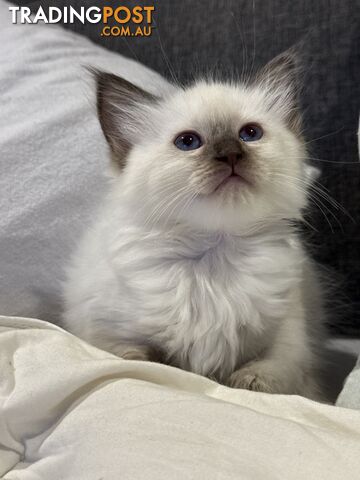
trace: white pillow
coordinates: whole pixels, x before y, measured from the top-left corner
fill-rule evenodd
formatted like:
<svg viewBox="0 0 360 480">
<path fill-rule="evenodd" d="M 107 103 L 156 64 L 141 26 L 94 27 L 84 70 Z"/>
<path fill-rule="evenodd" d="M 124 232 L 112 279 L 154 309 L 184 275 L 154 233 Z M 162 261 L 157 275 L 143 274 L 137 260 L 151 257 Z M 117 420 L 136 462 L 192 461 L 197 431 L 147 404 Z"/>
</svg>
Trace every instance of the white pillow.
<svg viewBox="0 0 360 480">
<path fill-rule="evenodd" d="M 12 25 L 7 3 L 0 1 L 0 199 L 0 314 L 22 315 L 55 320 L 59 309 L 59 282 L 64 264 L 76 239 L 90 219 L 94 206 L 98 201 L 104 186 L 104 172 L 107 162 L 107 148 L 96 115 L 93 81 L 82 66 L 92 65 L 119 74 L 153 92 L 166 83 L 161 77 L 138 63 L 94 45 L 87 39 L 54 26 L 41 24 Z"/>
</svg>

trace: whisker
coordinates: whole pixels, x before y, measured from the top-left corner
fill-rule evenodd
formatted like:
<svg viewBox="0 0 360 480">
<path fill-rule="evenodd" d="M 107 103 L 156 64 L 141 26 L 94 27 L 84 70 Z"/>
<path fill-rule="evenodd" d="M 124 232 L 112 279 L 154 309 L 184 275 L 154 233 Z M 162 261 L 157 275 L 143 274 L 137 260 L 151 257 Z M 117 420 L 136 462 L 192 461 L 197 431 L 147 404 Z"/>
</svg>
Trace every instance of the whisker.
<svg viewBox="0 0 360 480">
<path fill-rule="evenodd" d="M 342 164 L 351 165 L 353 164 L 360 165 L 360 161 L 339 161 L 333 160 L 321 159 L 316 157 L 312 157 L 308 156 L 307 158 L 313 161 L 321 162 L 323 163 L 338 164 Z"/>
<path fill-rule="evenodd" d="M 242 29 L 241 29 L 237 19 L 236 18 L 234 13 L 231 9 L 230 14 L 233 18 L 234 19 L 235 27 L 240 37 L 241 42 L 242 46 L 242 63 L 241 80 L 244 82 L 247 76 L 248 62 L 247 47 L 243 33 Z"/>
<path fill-rule="evenodd" d="M 313 143 L 319 140 L 336 134 L 339 133 L 344 130 L 344 127 L 342 127 L 337 130 L 333 132 L 328 133 L 317 138 L 311 140 L 304 143 L 306 145 Z"/>
<path fill-rule="evenodd" d="M 190 197 L 183 207 L 179 212 L 176 218 L 176 222 L 177 222 L 179 218 L 190 206 L 198 195 L 198 192 L 194 192 L 192 196 L 190 196 Z"/>
<path fill-rule="evenodd" d="M 354 219 L 344 206 L 342 205 L 328 193 L 327 194 L 328 190 L 318 181 L 314 181 L 310 183 L 296 176 L 283 174 L 277 171 L 276 175 L 285 175 L 286 178 L 290 178 L 295 180 L 300 183 L 301 183 L 308 189 L 312 190 L 319 195 L 331 205 L 335 208 L 340 211 L 346 216 L 354 223 L 356 223 Z"/>
<path fill-rule="evenodd" d="M 161 38 L 159 28 L 154 18 L 153 21 L 155 28 L 156 33 L 159 43 L 160 49 L 166 65 L 168 69 L 174 83 L 180 86 L 180 83 L 178 78 L 177 77 L 169 59 L 165 51 Z"/>
<path fill-rule="evenodd" d="M 310 198 L 310 199 L 321 212 L 326 220 L 333 234 L 334 232 L 333 227 L 326 214 L 322 207 L 326 208 L 322 202 L 315 197 L 305 189 L 293 184 L 293 187 L 298 191 L 302 193 L 303 193 Z M 284 185 L 283 184 L 282 182 L 273 182 L 276 184 L 280 186 Z M 320 202 L 321 206 L 320 206 L 318 202 Z M 327 211 L 329 211 L 328 208 Z"/>
<path fill-rule="evenodd" d="M 249 76 L 252 77 L 254 72 L 255 63 L 256 53 L 256 25 L 255 6 L 255 0 L 253 0 L 252 3 L 252 16 L 253 38 L 253 48 L 252 63 L 250 69 Z"/>
<path fill-rule="evenodd" d="M 176 194 L 172 197 L 165 196 L 162 202 L 160 202 L 147 218 L 146 221 L 147 224 L 151 222 L 156 224 L 164 215 L 171 206 L 175 204 L 175 209 L 177 201 L 179 203 L 183 196 L 187 199 L 187 194 L 192 192 L 189 192 L 189 187 L 186 185 L 174 192 Z"/>
<path fill-rule="evenodd" d="M 334 233 L 333 227 L 326 214 L 324 210 L 330 214 L 335 220 L 343 232 L 343 227 L 341 223 L 334 213 L 328 207 L 321 199 L 315 195 L 320 193 L 316 191 L 312 191 L 309 184 L 300 179 L 296 177 L 280 173 L 275 173 L 276 176 L 284 178 L 291 182 L 292 186 L 299 191 L 307 195 L 313 203 L 317 206 L 324 216 L 331 229 L 332 233 Z M 322 199 L 329 201 L 326 197 Z"/>
</svg>

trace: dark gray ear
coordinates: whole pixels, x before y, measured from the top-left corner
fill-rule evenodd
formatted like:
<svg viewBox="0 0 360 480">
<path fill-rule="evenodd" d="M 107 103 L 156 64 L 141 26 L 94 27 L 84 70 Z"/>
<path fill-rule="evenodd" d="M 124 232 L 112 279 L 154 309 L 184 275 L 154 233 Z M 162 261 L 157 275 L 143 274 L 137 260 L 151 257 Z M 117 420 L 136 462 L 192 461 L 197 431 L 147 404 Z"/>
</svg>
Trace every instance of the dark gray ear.
<svg viewBox="0 0 360 480">
<path fill-rule="evenodd" d="M 277 56 L 262 68 L 256 76 L 256 82 L 265 90 L 269 97 L 269 104 L 270 108 L 276 108 L 281 112 L 288 124 L 296 133 L 300 133 L 301 127 L 301 117 L 299 107 L 300 73 L 301 73 L 299 52 L 294 49 L 290 49 Z"/>
<path fill-rule="evenodd" d="M 126 162 L 126 157 L 135 139 L 137 130 L 144 115 L 143 108 L 156 102 L 157 98 L 126 80 L 113 74 L 100 71 L 94 71 L 97 83 L 97 108 L 99 120 L 104 134 L 111 148 L 113 158 L 120 167 L 124 166 Z"/>
</svg>

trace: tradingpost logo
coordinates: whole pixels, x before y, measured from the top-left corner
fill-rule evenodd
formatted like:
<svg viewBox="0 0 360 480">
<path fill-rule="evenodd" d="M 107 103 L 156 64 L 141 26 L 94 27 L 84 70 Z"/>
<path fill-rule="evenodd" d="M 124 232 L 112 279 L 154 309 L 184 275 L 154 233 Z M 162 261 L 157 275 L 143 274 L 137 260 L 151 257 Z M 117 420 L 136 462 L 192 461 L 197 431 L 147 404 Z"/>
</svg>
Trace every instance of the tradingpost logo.
<svg viewBox="0 0 360 480">
<path fill-rule="evenodd" d="M 71 24 L 76 22 L 98 24 L 102 24 L 100 34 L 105 37 L 116 36 L 127 36 L 146 37 L 152 35 L 153 23 L 153 15 L 155 8 L 153 5 L 145 6 L 138 5 L 130 8 L 122 5 L 115 8 L 109 6 L 97 7 L 99 6 L 73 8 L 72 6 L 58 7 L 49 7 L 46 9 L 40 6 L 32 15 L 29 7 L 8 6 L 11 14 L 11 19 L 14 24 L 21 23 L 36 24 L 40 22 L 51 24 L 61 23 L 66 24 Z"/>
</svg>

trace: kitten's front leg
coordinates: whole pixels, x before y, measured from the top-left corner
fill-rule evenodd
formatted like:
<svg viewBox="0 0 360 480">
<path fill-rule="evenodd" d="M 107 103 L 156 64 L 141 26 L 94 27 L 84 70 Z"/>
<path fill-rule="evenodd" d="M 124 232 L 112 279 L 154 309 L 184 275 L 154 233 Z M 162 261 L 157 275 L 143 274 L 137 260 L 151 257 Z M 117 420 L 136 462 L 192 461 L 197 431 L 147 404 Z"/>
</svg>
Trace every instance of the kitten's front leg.
<svg viewBox="0 0 360 480">
<path fill-rule="evenodd" d="M 282 320 L 273 339 L 272 344 L 268 346 L 263 356 L 247 363 L 232 374 L 227 382 L 229 386 L 268 393 L 289 394 L 295 394 L 318 400 L 323 400 L 320 387 L 315 373 L 319 367 L 317 358 L 310 347 L 310 341 L 307 330 L 305 314 L 300 295 L 296 294 L 292 309 L 292 316 Z"/>
</svg>

